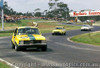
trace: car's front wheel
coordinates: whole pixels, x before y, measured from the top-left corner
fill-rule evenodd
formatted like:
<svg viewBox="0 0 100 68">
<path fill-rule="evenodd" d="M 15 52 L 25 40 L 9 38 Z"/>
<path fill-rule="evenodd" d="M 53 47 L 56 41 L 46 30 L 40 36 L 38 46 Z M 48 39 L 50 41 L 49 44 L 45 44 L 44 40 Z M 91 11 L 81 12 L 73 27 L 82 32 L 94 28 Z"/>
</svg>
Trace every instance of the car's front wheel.
<svg viewBox="0 0 100 68">
<path fill-rule="evenodd" d="M 91 29 L 88 30 L 91 31 Z"/>
<path fill-rule="evenodd" d="M 66 33 L 63 34 L 66 35 Z"/>
<path fill-rule="evenodd" d="M 18 45 L 15 45 L 15 49 L 16 51 L 20 51 L 20 47 L 19 49 Z"/>
<path fill-rule="evenodd" d="M 54 33 L 51 34 L 54 35 Z"/>
<path fill-rule="evenodd" d="M 12 48 L 13 49 L 15 49 L 15 46 L 11 40 Z"/>
</svg>

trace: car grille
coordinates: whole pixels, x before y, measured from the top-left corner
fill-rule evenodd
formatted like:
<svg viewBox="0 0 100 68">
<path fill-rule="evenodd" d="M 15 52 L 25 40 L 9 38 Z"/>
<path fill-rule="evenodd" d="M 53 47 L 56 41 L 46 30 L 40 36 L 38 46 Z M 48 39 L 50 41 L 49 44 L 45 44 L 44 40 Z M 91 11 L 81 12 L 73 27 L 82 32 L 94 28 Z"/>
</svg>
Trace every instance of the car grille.
<svg viewBox="0 0 100 68">
<path fill-rule="evenodd" d="M 61 32 L 55 32 L 55 34 L 59 34 Z"/>
<path fill-rule="evenodd" d="M 30 44 L 41 43 L 43 41 L 39 40 L 32 40 L 30 41 L 24 41 L 24 44 Z"/>
</svg>

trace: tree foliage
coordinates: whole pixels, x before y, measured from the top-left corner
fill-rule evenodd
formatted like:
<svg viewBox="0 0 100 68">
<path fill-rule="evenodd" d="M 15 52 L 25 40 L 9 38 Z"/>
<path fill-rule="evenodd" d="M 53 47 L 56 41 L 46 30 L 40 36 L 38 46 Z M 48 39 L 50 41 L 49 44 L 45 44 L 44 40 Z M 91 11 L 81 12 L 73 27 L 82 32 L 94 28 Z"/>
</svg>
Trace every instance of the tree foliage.
<svg viewBox="0 0 100 68">
<path fill-rule="evenodd" d="M 4 14 L 11 15 L 21 15 L 32 16 L 32 14 L 31 13 L 27 13 L 17 12 L 12 9 L 14 8 L 9 7 L 6 1 L 4 3 L 4 9 L 3 7 L 4 11 Z M 1 7 L 0 9 L 1 11 Z"/>
<path fill-rule="evenodd" d="M 47 12 L 47 17 L 53 17 L 58 18 L 69 19 L 70 18 L 69 14 L 69 10 L 68 5 L 62 2 L 57 2 L 60 0 L 50 0 L 53 1 L 53 2 L 48 3 L 50 9 L 48 13 Z"/>
</svg>

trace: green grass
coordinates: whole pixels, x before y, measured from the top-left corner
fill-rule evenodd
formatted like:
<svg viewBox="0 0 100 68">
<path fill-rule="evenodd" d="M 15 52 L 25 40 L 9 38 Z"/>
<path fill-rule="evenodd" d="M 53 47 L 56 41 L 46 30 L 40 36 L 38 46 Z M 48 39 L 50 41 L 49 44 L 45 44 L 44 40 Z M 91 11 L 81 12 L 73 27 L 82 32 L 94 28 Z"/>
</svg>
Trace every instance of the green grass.
<svg viewBox="0 0 100 68">
<path fill-rule="evenodd" d="M 6 64 L 5 63 L 0 61 L 0 68 L 12 68 Z"/>
<path fill-rule="evenodd" d="M 40 29 L 40 30 L 42 34 L 45 33 L 51 33 L 53 29 Z"/>
<path fill-rule="evenodd" d="M 76 30 L 81 28 L 81 26 L 74 26 L 66 25 L 65 28 L 66 26 L 66 30 Z"/>
<path fill-rule="evenodd" d="M 0 37 L 12 36 L 12 33 L 15 31 L 11 30 L 9 31 L 0 31 Z"/>
<path fill-rule="evenodd" d="M 96 21 L 93 25 L 98 26 L 100 26 L 100 21 Z"/>
<path fill-rule="evenodd" d="M 79 42 L 89 44 L 100 46 L 100 32 L 95 32 L 97 33 L 88 33 L 80 35 L 78 35 L 74 37 L 73 37 L 70 39 L 76 42 Z"/>
<path fill-rule="evenodd" d="M 12 33 L 0 33 L 0 37 L 12 36 Z"/>
<path fill-rule="evenodd" d="M 37 19 L 31 19 L 29 20 L 21 20 L 15 23 L 9 22 L 11 23 L 4 23 L 4 24 L 5 29 L 4 27 L 5 30 L 12 29 L 13 29 L 17 27 L 24 26 L 31 26 L 33 22 L 39 22 L 43 21 L 47 21 L 49 20 Z M 2 23 L 0 23 L 0 30 L 2 27 Z"/>
</svg>

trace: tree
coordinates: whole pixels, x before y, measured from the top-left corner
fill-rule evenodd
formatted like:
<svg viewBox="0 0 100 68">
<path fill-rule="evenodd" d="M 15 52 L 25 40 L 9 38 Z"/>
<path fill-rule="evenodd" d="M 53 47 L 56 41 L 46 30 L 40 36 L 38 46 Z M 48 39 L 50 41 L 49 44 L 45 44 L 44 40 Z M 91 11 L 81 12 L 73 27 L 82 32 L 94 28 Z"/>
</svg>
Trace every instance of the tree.
<svg viewBox="0 0 100 68">
<path fill-rule="evenodd" d="M 50 0 L 50 1 L 54 1 L 54 2 L 47 3 L 49 4 L 50 9 L 53 9 L 49 11 L 48 15 L 50 15 L 50 17 L 55 17 L 56 18 L 68 19 L 69 20 L 70 16 L 69 16 L 69 9 L 67 4 L 63 3 L 63 2 L 58 2 L 59 0 Z M 57 2 L 58 2 L 58 3 Z M 52 14 L 52 15 L 51 15 Z"/>
<path fill-rule="evenodd" d="M 49 9 L 52 9 L 55 4 L 56 3 L 48 3 L 49 5 Z"/>
<path fill-rule="evenodd" d="M 58 9 L 59 13 L 63 16 L 60 16 L 64 18 L 64 19 L 68 19 L 68 21 L 70 16 L 69 15 L 69 10 L 68 5 L 62 2 L 58 3 L 57 6 L 59 7 L 59 11 Z"/>
<path fill-rule="evenodd" d="M 42 17 L 46 17 L 48 10 L 44 10 L 42 13 Z"/>
<path fill-rule="evenodd" d="M 4 14 L 11 15 L 21 15 L 32 16 L 32 14 L 30 13 L 27 14 L 26 12 L 25 14 L 21 12 L 17 12 L 12 9 L 14 8 L 9 7 L 6 1 L 4 3 L 4 9 L 3 7 L 4 11 Z M 1 11 L 1 7 L 0 9 Z"/>
<path fill-rule="evenodd" d="M 50 11 L 45 15 L 50 18 L 54 18 L 53 11 Z"/>
<path fill-rule="evenodd" d="M 39 17 L 41 17 L 41 12 L 36 12 L 34 15 L 34 16 Z"/>
<path fill-rule="evenodd" d="M 34 10 L 34 16 L 39 17 L 41 17 L 42 13 L 39 11 L 42 9 L 38 8 Z"/>
<path fill-rule="evenodd" d="M 49 6 L 49 9 L 53 10 L 51 9 L 56 9 L 57 7 L 57 2 L 60 0 L 50 0 L 49 4 L 48 2 Z"/>
<path fill-rule="evenodd" d="M 41 12 L 39 11 L 42 9 L 38 8 L 33 11 L 37 12 Z"/>
</svg>

